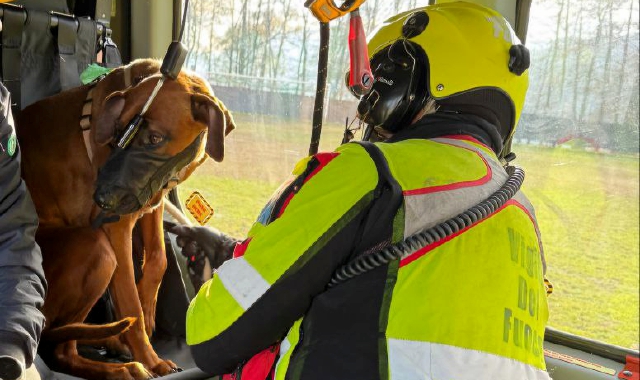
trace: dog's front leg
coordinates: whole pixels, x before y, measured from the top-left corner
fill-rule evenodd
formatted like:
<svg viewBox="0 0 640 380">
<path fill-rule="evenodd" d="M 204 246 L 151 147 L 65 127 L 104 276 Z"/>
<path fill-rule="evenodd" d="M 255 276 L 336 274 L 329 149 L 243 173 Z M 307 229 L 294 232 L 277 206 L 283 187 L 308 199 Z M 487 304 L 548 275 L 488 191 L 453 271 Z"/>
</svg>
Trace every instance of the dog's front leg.
<svg viewBox="0 0 640 380">
<path fill-rule="evenodd" d="M 127 345 L 130 349 L 135 361 L 140 362 L 157 375 L 164 375 L 178 370 L 176 365 L 170 361 L 160 359 L 153 349 L 146 334 L 143 313 L 135 282 L 132 257 L 132 232 L 137 214 L 123 215 L 119 222 L 105 225 L 104 228 L 110 240 L 116 255 L 117 266 L 110 284 L 111 293 L 118 318 L 129 317 L 137 318 L 136 322 L 128 331 L 123 334 Z"/>
<path fill-rule="evenodd" d="M 145 322 L 146 335 L 151 336 L 155 327 L 155 316 L 157 296 L 159 288 L 167 266 L 167 261 L 164 242 L 163 221 L 163 203 L 161 202 L 159 206 L 150 213 L 146 214 L 140 219 L 139 224 L 142 233 L 144 252 L 144 260 L 142 270 L 142 276 L 137 286 Z"/>
</svg>

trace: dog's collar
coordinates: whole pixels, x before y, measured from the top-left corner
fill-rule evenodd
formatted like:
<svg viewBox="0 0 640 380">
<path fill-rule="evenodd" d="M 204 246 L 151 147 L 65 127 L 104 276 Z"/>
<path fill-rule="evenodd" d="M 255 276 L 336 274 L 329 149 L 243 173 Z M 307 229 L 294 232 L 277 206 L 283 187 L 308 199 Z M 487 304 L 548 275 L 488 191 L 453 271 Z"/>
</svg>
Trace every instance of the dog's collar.
<svg viewBox="0 0 640 380">
<path fill-rule="evenodd" d="M 91 144 L 91 135 L 90 133 L 93 104 L 93 92 L 96 85 L 106 77 L 106 75 L 101 75 L 89 84 L 90 87 L 84 100 L 80 120 L 80 127 L 83 133 L 83 138 L 90 162 L 93 164 L 93 150 Z M 124 67 L 123 76 L 124 88 L 128 88 L 132 84 L 131 71 L 131 64 Z"/>
<path fill-rule="evenodd" d="M 131 74 L 131 70 L 132 66 L 131 64 L 124 67 L 124 88 L 127 88 L 131 86 L 132 81 Z"/>
<path fill-rule="evenodd" d="M 84 101 L 80 121 L 80 127 L 83 134 L 83 138 L 89 159 L 92 165 L 93 163 L 93 150 L 91 144 L 91 137 L 90 133 L 91 121 L 91 117 L 93 102 L 93 92 L 95 88 L 95 84 L 93 84 L 88 91 L 86 99 Z"/>
</svg>

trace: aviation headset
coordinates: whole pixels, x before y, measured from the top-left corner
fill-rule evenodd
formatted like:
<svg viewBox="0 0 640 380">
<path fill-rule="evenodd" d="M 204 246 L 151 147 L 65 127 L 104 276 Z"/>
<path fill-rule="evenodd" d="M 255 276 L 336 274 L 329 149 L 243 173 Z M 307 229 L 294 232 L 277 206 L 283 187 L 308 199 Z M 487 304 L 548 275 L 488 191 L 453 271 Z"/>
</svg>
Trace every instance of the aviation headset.
<svg viewBox="0 0 640 380">
<path fill-rule="evenodd" d="M 494 124 L 502 137 L 506 149 L 499 156 L 510 154 L 508 146 L 521 112 L 528 81 L 526 73 L 530 62 L 528 49 L 520 44 L 507 22 L 494 11 L 473 4 L 461 2 L 444 4 L 431 9 L 432 15 L 425 9 L 399 15 L 388 20 L 369 40 L 369 49 L 375 50 L 377 46 L 384 46 L 370 58 L 374 79 L 373 86 L 369 92 L 359 97 L 357 115 L 368 127 L 365 136 L 366 140 L 374 127 L 381 127 L 392 133 L 408 126 L 431 98 L 436 99 L 443 110 L 466 112 L 476 114 Z M 430 63 L 424 42 L 433 37 L 444 39 L 440 44 L 431 44 L 429 54 L 437 54 L 437 59 Z M 472 44 L 467 43 L 465 33 L 471 33 L 478 40 Z M 447 33 L 445 28 L 455 28 L 466 31 Z M 448 60 L 457 64 L 455 69 L 444 65 Z M 463 13 L 452 13 L 458 9 L 464 9 Z M 503 65 L 500 57 L 506 58 Z M 502 33 L 496 36 L 496 29 Z M 463 70 L 458 75 L 456 70 Z"/>
<path fill-rule="evenodd" d="M 429 85 L 428 58 L 422 47 L 408 39 L 421 33 L 427 26 L 429 18 L 426 12 L 422 11 L 413 13 L 403 24 L 402 37 L 375 54 L 371 59 L 371 66 L 374 78 L 374 83 L 370 91 L 361 97 L 357 109 L 357 115 L 365 123 L 375 127 L 379 126 L 390 132 L 395 132 L 411 123 L 412 119 L 425 105 L 429 96 Z"/>
</svg>

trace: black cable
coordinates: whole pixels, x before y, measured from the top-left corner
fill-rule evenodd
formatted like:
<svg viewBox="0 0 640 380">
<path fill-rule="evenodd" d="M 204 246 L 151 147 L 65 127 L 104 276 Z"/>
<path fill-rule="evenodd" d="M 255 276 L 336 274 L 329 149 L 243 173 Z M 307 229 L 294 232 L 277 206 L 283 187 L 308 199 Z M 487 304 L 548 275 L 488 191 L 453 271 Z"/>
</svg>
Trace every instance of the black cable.
<svg viewBox="0 0 640 380">
<path fill-rule="evenodd" d="M 332 287 L 350 279 L 396 260 L 400 260 L 421 249 L 456 233 L 488 217 L 501 207 L 518 192 L 524 180 L 524 171 L 518 167 L 508 166 L 506 170 L 509 176 L 504 185 L 485 200 L 458 215 L 439 224 L 410 236 L 402 241 L 386 247 L 379 251 L 360 256 L 336 270 L 328 286 Z"/>
<path fill-rule="evenodd" d="M 320 46 L 318 64 L 317 86 L 313 114 L 311 140 L 309 148 L 309 156 L 317 154 L 319 145 L 323 121 L 323 110 L 328 70 L 329 43 L 330 33 L 329 23 L 320 22 Z"/>
<path fill-rule="evenodd" d="M 189 0 L 185 0 L 185 6 L 183 12 L 179 35 L 178 37 L 178 41 L 182 41 L 182 38 L 185 26 L 187 13 L 188 9 Z"/>
</svg>

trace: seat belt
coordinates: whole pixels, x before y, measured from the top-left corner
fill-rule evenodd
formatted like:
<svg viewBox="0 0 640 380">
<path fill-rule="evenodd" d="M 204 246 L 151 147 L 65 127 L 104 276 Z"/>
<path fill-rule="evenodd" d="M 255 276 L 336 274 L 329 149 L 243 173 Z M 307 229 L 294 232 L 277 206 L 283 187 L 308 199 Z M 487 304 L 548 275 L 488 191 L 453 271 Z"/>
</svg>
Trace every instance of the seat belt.
<svg viewBox="0 0 640 380">
<path fill-rule="evenodd" d="M 3 11 L 2 46 L 2 79 L 4 84 L 11 93 L 12 107 L 14 114 L 21 109 L 21 51 L 23 27 L 26 19 L 26 14 L 24 10 L 11 7 L 4 7 Z"/>
</svg>

